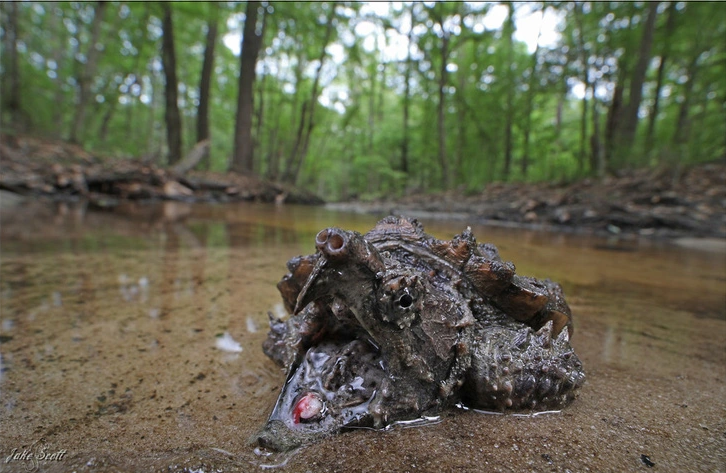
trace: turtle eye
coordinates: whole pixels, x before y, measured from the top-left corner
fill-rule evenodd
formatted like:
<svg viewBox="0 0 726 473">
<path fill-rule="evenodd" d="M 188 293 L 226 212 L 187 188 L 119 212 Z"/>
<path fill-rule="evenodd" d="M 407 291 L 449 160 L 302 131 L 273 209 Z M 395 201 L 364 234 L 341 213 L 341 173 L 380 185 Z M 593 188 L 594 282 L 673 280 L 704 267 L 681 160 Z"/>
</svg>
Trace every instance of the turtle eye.
<svg viewBox="0 0 726 473">
<path fill-rule="evenodd" d="M 379 309 L 375 312 L 383 321 L 393 323 L 402 329 L 409 326 L 419 315 L 422 309 L 426 294 L 425 289 L 418 274 L 410 271 L 403 274 L 389 274 L 382 284 L 379 296 Z"/>
<path fill-rule="evenodd" d="M 412 306 L 413 302 L 413 298 L 410 294 L 406 293 L 405 293 L 399 298 L 398 303 L 401 308 L 406 309 Z"/>
</svg>

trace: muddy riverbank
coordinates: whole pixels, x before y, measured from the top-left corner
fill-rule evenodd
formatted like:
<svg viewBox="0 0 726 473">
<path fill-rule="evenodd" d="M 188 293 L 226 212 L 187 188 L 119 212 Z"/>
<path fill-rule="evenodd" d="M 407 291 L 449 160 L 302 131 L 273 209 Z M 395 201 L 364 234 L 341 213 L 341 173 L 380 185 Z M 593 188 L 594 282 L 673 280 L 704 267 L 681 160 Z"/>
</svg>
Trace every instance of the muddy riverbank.
<svg viewBox="0 0 726 473">
<path fill-rule="evenodd" d="M 722 239 L 726 236 L 726 163 L 709 163 L 681 170 L 667 169 L 625 171 L 616 176 L 609 176 L 602 179 L 585 179 L 571 184 L 555 183 L 493 183 L 486 186 L 483 191 L 471 194 L 456 190 L 435 194 L 414 194 L 397 199 L 329 204 L 333 209 L 378 214 L 400 214 L 425 218 L 453 219 L 509 228 L 520 228 L 594 234 L 670 238 L 696 237 Z"/>
<path fill-rule="evenodd" d="M 628 170 L 600 179 L 587 178 L 573 183 L 490 183 L 480 192 L 468 193 L 460 188 L 437 194 L 417 193 L 394 199 L 332 203 L 327 205 L 332 209 L 377 215 L 398 214 L 430 219 L 457 220 L 502 227 L 628 237 L 697 239 L 710 238 L 711 243 L 723 248 L 726 234 L 726 162 L 720 161 L 690 167 Z M 71 144 L 24 136 L 4 137 L 0 146 L 0 191 L 8 192 L 1 197 L 3 206 L 21 196 L 65 201 L 86 200 L 98 208 L 114 208 L 126 202 L 172 201 L 221 203 L 246 201 L 322 205 L 323 199 L 307 191 L 252 176 L 191 170 L 188 159 L 173 168 L 163 168 L 143 159 L 118 159 L 97 156 Z M 194 158 L 194 149 L 189 157 Z"/>
<path fill-rule="evenodd" d="M 325 203 L 322 199 L 309 192 L 287 185 L 272 182 L 250 175 L 190 170 L 204 153 L 204 144 L 194 148 L 185 159 L 174 167 L 162 167 L 155 164 L 149 159 L 122 159 L 98 156 L 75 145 L 60 141 L 45 140 L 28 136 L 17 136 L 11 137 L 3 135 L 0 141 L 0 190 L 23 196 L 63 201 L 86 200 L 98 207 L 114 207 L 125 201 L 154 201 L 167 200 L 189 202 L 215 202 L 220 203 L 246 201 L 319 205 Z"/>
</svg>

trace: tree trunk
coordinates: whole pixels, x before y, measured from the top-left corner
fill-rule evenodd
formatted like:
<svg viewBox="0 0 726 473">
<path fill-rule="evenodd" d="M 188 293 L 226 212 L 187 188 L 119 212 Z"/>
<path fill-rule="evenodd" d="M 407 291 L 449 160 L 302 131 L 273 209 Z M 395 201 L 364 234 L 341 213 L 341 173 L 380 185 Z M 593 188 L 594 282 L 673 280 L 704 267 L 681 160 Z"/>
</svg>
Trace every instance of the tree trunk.
<svg viewBox="0 0 726 473">
<path fill-rule="evenodd" d="M 301 141 L 302 131 L 305 123 L 306 103 L 301 108 L 301 112 L 299 116 L 299 122 L 297 122 L 297 132 L 295 140 L 289 140 L 290 148 L 286 155 L 282 172 L 281 181 L 288 182 L 292 180 L 293 171 L 295 166 L 295 161 Z M 303 55 L 299 54 L 294 68 L 295 84 L 295 90 L 293 94 L 291 106 L 290 115 L 293 116 L 298 109 L 301 98 L 301 86 L 303 71 L 306 65 Z"/>
<path fill-rule="evenodd" d="M 621 78 L 625 75 L 625 69 L 622 69 L 615 87 L 611 104 L 607 116 L 605 130 L 605 158 L 606 166 L 608 170 L 616 159 L 615 156 L 617 146 L 619 121 L 622 115 L 623 102 L 623 90 Z"/>
<path fill-rule="evenodd" d="M 514 99 L 515 82 L 512 68 L 514 63 L 514 44 L 513 37 L 515 28 L 514 21 L 514 6 L 513 2 L 508 2 L 509 14 L 505 21 L 503 34 L 506 36 L 508 61 L 506 62 L 508 82 L 506 88 L 506 99 L 504 149 L 504 164 L 503 177 L 505 181 L 509 179 L 510 175 L 512 158 L 513 144 Z"/>
<path fill-rule="evenodd" d="M 592 85 L 593 94 L 592 109 L 592 113 L 593 129 L 590 141 L 591 148 L 590 163 L 591 172 L 595 173 L 599 177 L 603 177 L 605 172 L 605 161 L 602 148 L 600 134 L 600 117 L 598 109 L 598 102 L 593 91 L 597 90 L 597 81 L 595 80 Z"/>
<path fill-rule="evenodd" d="M 376 118 L 380 124 L 384 119 L 384 102 L 385 100 L 384 93 L 386 90 L 386 69 L 387 71 L 386 62 L 381 65 L 381 70 L 380 72 L 381 76 L 379 82 L 380 85 L 378 89 L 378 98 L 376 110 Z"/>
<path fill-rule="evenodd" d="M 10 123 L 6 124 L 3 119 L 3 126 L 9 125 L 17 131 L 23 131 L 24 127 L 23 115 L 21 105 L 20 74 L 18 60 L 18 47 L 17 49 L 19 28 L 18 19 L 18 3 L 14 2 L 3 2 L 2 8 L 6 10 L 7 23 L 3 25 L 4 29 L 4 44 L 5 53 L 2 57 L 5 70 L 2 79 L 2 90 L 0 94 L 2 101 L 3 108 L 9 112 L 9 117 Z"/>
<path fill-rule="evenodd" d="M 279 175 L 281 149 L 277 139 L 279 127 L 280 127 L 281 114 L 280 109 L 281 105 L 279 102 L 277 107 L 272 107 L 272 110 L 276 110 L 275 119 L 275 125 L 273 126 L 268 134 L 267 155 L 268 168 L 267 169 L 267 177 L 269 180 L 276 181 Z"/>
<path fill-rule="evenodd" d="M 215 3 L 210 3 L 208 7 L 212 9 L 211 16 L 207 24 L 207 32 L 203 62 L 199 88 L 199 103 L 197 111 L 197 143 L 198 143 L 210 138 L 209 109 L 211 82 L 213 70 L 214 54 L 218 29 L 218 10 L 219 6 Z M 202 166 L 206 169 L 210 168 L 209 149 L 202 162 Z"/>
<path fill-rule="evenodd" d="M 409 120 L 411 96 L 410 86 L 412 66 L 411 44 L 413 39 L 414 13 L 415 4 L 412 4 L 410 10 L 410 27 L 407 36 L 407 53 L 404 79 L 405 83 L 403 102 L 403 135 L 401 147 L 401 171 L 408 176 L 409 170 L 409 149 L 410 143 L 409 130 Z"/>
<path fill-rule="evenodd" d="M 445 91 L 448 81 L 447 65 L 449 54 L 450 35 L 444 29 L 443 21 L 439 23 L 443 33 L 443 37 L 441 40 L 441 61 L 439 77 L 438 90 L 437 119 L 438 151 L 438 158 L 442 174 L 442 184 L 445 190 L 451 186 L 446 151 L 445 107 Z"/>
<path fill-rule="evenodd" d="M 151 13 L 151 8 L 147 5 L 143 15 L 139 24 L 143 25 L 143 29 L 139 32 L 137 52 L 133 68 L 129 71 L 124 71 L 126 76 L 131 71 L 135 76 L 135 83 L 142 86 L 139 79 L 144 75 L 141 63 L 143 57 L 146 60 L 143 52 L 145 47 L 148 47 L 148 43 L 145 39 L 145 29 L 148 24 Z M 135 106 L 126 106 L 125 126 L 124 127 L 126 135 L 130 136 L 134 133 L 132 125 L 137 125 L 135 116 L 141 109 Z M 154 105 L 152 101 L 149 108 L 153 108 Z M 148 130 L 142 126 L 141 130 Z M 152 84 L 152 97 L 154 87 Z M 153 78 L 149 77 L 153 83 Z M 116 110 L 118 107 L 114 104 Z M 151 120 L 152 126 L 154 122 Z M 116 102 L 119 102 L 116 97 Z"/>
<path fill-rule="evenodd" d="M 163 28 L 162 45 L 162 63 L 164 71 L 165 81 L 165 115 L 167 134 L 168 156 L 168 164 L 173 165 L 181 159 L 182 151 L 182 127 L 181 118 L 178 105 L 178 82 L 176 72 L 176 61 L 171 4 L 163 2 L 161 5 L 163 9 L 162 30 Z"/>
<path fill-rule="evenodd" d="M 370 154 L 372 153 L 374 140 L 376 119 L 375 118 L 375 111 L 376 86 L 378 77 L 377 74 L 377 63 L 372 63 L 369 70 L 370 78 L 370 91 L 368 95 L 368 115 L 367 120 L 368 136 L 366 152 Z"/>
<path fill-rule="evenodd" d="M 463 92 L 466 86 L 466 77 L 460 70 L 458 73 L 458 86 L 456 95 L 457 111 L 457 125 L 456 148 L 454 179 L 455 186 L 462 182 L 466 182 L 466 176 L 463 170 L 464 157 L 467 144 L 466 121 L 462 103 L 465 99 Z"/>
<path fill-rule="evenodd" d="M 240 65 L 239 86 L 235 132 L 234 154 L 230 166 L 230 170 L 241 173 L 253 173 L 253 143 L 252 139 L 253 89 L 255 77 L 255 69 L 258 55 L 262 42 L 262 34 L 256 34 L 258 13 L 261 3 L 257 1 L 248 1 L 242 42 Z"/>
<path fill-rule="evenodd" d="M 86 110 L 90 100 L 91 94 L 91 83 L 95 75 L 100 51 L 97 46 L 101 31 L 102 19 L 108 3 L 106 2 L 98 2 L 94 10 L 94 15 L 91 26 L 91 36 L 86 57 L 86 63 L 80 67 L 80 72 L 77 78 L 78 90 L 78 99 L 69 137 L 69 141 L 73 143 L 80 143 L 84 125 Z"/>
<path fill-rule="evenodd" d="M 333 2 L 330 6 L 329 14 L 327 18 L 325 34 L 320 54 L 318 58 L 318 63 L 314 77 L 312 91 L 309 101 L 303 104 L 300 125 L 291 157 L 291 172 L 287 177 L 286 181 L 292 184 L 296 183 L 308 150 L 309 142 L 312 131 L 315 125 L 314 118 L 314 113 L 319 94 L 319 85 L 321 73 L 325 58 L 327 45 L 329 44 L 334 28 L 335 11 L 337 6 L 337 2 Z"/>
<path fill-rule="evenodd" d="M 49 12 L 52 17 L 52 21 L 50 25 L 51 32 L 56 41 L 52 58 L 56 65 L 56 76 L 53 81 L 55 89 L 53 103 L 58 104 L 63 103 L 64 95 L 63 85 L 65 78 L 61 76 L 60 71 L 64 69 L 62 65 L 67 59 L 63 58 L 67 48 L 68 40 L 68 31 L 66 27 L 63 23 L 64 19 L 64 14 L 61 9 L 60 17 L 53 12 Z M 52 123 L 59 124 L 63 122 L 65 107 L 59 106 L 53 108 L 52 117 Z M 60 129 L 56 129 L 53 133 L 54 138 L 60 138 L 64 131 Z M 10 4 L 10 1 L 5 4 Z"/>
<path fill-rule="evenodd" d="M 622 130 L 622 145 L 627 146 L 632 146 L 635 137 L 635 133 L 638 122 L 638 113 L 642 96 L 642 91 L 648 66 L 650 59 L 658 5 L 661 2 L 656 1 L 648 3 L 648 12 L 643 29 L 643 33 L 639 49 L 638 60 L 635 66 L 630 84 L 629 93 L 629 99 Z"/>
<path fill-rule="evenodd" d="M 318 60 L 318 66 L 316 70 L 311 97 L 309 103 L 309 110 L 308 119 L 301 152 L 294 171 L 292 183 L 296 183 L 304 161 L 306 157 L 308 150 L 311 133 L 315 125 L 314 118 L 314 113 L 319 95 L 319 82 L 325 56 L 325 50 L 329 42 L 332 31 L 332 18 L 334 15 L 335 4 L 331 9 L 331 14 L 328 20 L 328 26 L 326 32 L 325 42 Z"/>
<path fill-rule="evenodd" d="M 257 87 L 258 103 L 255 112 L 256 119 L 255 122 L 255 131 L 253 139 L 253 149 L 261 151 L 261 147 L 260 144 L 262 135 L 262 131 L 265 115 L 265 100 L 266 96 L 265 91 L 268 74 L 263 70 L 262 78 Z M 267 168 L 263 169 L 262 162 L 260 162 L 258 157 L 258 163 L 253 162 L 253 169 L 258 170 L 258 174 L 262 175 L 267 173 Z"/>
<path fill-rule="evenodd" d="M 578 174 L 581 175 L 584 173 L 584 166 L 587 147 L 587 129 L 588 107 L 588 99 L 587 94 L 590 87 L 589 78 L 589 70 L 587 53 L 585 50 L 585 42 L 584 38 L 585 30 L 583 24 L 583 18 L 584 13 L 582 4 L 575 4 L 574 9 L 574 13 L 577 25 L 578 33 L 578 46 L 580 57 L 580 61 L 583 69 L 582 76 L 582 80 L 584 84 L 584 95 L 582 101 L 582 108 L 580 124 L 580 148 L 578 156 Z M 594 88 L 593 90 L 593 98 L 594 96 Z"/>
<path fill-rule="evenodd" d="M 263 175 L 267 173 L 269 166 L 269 160 L 265 161 L 258 158 L 256 162 L 254 157 L 262 155 L 261 150 L 262 130 L 267 109 L 265 103 L 267 96 L 266 91 L 268 88 L 269 78 L 268 80 L 269 73 L 263 66 L 262 79 L 255 88 L 258 96 L 258 104 L 256 107 L 254 115 L 256 119 L 254 133 L 252 140 L 253 145 L 253 160 L 252 167 L 258 175 Z M 265 13 L 262 18 L 261 32 L 260 36 L 264 39 L 264 37 L 267 21 L 267 16 Z M 263 55 L 261 59 L 264 59 L 264 48 L 260 47 Z M 261 60 L 258 54 L 257 62 Z"/>
<path fill-rule="evenodd" d="M 410 144 L 409 129 L 409 120 L 411 96 L 410 91 L 410 65 L 407 64 L 405 76 L 405 89 L 403 101 L 403 135 L 401 149 L 401 171 L 407 175 L 409 172 L 409 148 Z M 407 60 L 410 61 L 410 54 Z"/>
<path fill-rule="evenodd" d="M 112 118 L 118 107 L 118 99 L 119 97 L 118 86 L 114 83 L 112 87 L 116 85 L 114 93 L 110 93 L 110 100 L 108 95 L 104 95 L 105 99 L 109 102 L 101 120 L 101 124 L 98 133 L 98 137 L 101 144 L 105 143 L 108 137 L 109 126 Z"/>
<path fill-rule="evenodd" d="M 302 103 L 299 122 L 293 147 L 283 177 L 283 181 L 289 183 L 295 183 L 296 177 L 299 157 L 301 154 L 300 149 L 302 145 L 303 138 L 306 122 L 307 124 L 307 115 L 309 102 L 306 101 Z"/>
<path fill-rule="evenodd" d="M 555 141 L 561 149 L 561 142 L 563 123 L 564 106 L 569 92 L 569 87 L 566 74 L 561 74 L 561 83 L 558 84 L 557 99 L 557 103 L 555 115 Z M 565 55 L 565 61 L 564 70 L 569 70 L 570 66 L 570 55 Z"/>
<path fill-rule="evenodd" d="M 654 93 L 654 101 L 648 117 L 648 127 L 646 137 L 646 151 L 652 151 L 653 147 L 653 141 L 655 125 L 659 111 L 660 99 L 661 91 L 665 74 L 665 65 L 670 55 L 671 47 L 671 40 L 675 27 L 675 2 L 671 2 L 668 8 L 668 14 L 666 22 L 664 38 L 663 50 L 661 54 L 657 73 L 656 86 Z"/>
<path fill-rule="evenodd" d="M 141 157 L 142 161 L 157 163 L 158 159 L 156 157 L 159 153 L 156 143 L 156 134 L 155 127 L 156 123 L 155 116 L 155 111 L 159 106 L 159 97 L 160 86 L 157 75 L 152 73 L 149 78 L 151 85 L 151 95 L 144 119 L 144 125 L 142 125 L 142 130 L 145 135 L 144 155 Z"/>
<path fill-rule="evenodd" d="M 530 149 L 531 117 L 533 111 L 534 99 L 538 76 L 537 71 L 537 64 L 539 49 L 539 43 L 542 31 L 543 22 L 541 22 L 538 32 L 537 40 L 534 53 L 533 51 L 526 101 L 525 121 L 523 135 L 524 133 L 523 154 L 521 164 L 522 177 L 526 178 L 530 159 Z M 543 16 L 545 12 L 543 8 L 542 12 Z"/>
<path fill-rule="evenodd" d="M 267 171 L 266 176 L 269 180 L 274 181 L 278 178 L 280 170 L 281 145 L 278 141 L 278 133 L 280 126 L 284 97 L 279 94 L 273 94 L 270 98 L 278 97 L 277 101 L 270 104 L 269 109 L 270 111 L 267 117 L 267 123 L 273 122 L 272 126 L 268 127 L 266 151 Z"/>
<path fill-rule="evenodd" d="M 693 54 L 687 69 L 687 74 L 688 78 L 683 87 L 683 99 L 680 105 L 678 117 L 673 136 L 673 144 L 677 146 L 685 144 L 687 141 L 690 133 L 689 118 L 689 110 L 692 99 L 693 91 L 697 69 L 699 53 L 697 48 Z"/>
<path fill-rule="evenodd" d="M 584 164 L 586 159 L 587 149 L 587 126 L 589 105 L 587 96 L 589 88 L 589 84 L 585 83 L 584 95 L 582 101 L 582 108 L 580 120 L 580 147 L 577 160 L 578 164 L 578 174 L 581 175 L 584 173 Z M 593 94 L 594 96 L 594 89 Z"/>
<path fill-rule="evenodd" d="M 631 27 L 622 33 L 625 37 L 624 50 L 623 54 L 618 58 L 618 73 L 615 82 L 615 87 L 610 106 L 607 113 L 604 135 L 605 139 L 604 150 L 604 158 L 606 167 L 610 172 L 623 162 L 621 145 L 622 141 L 621 135 L 625 118 L 627 114 L 627 106 L 624 102 L 624 92 L 631 69 L 630 60 L 636 55 L 631 51 L 633 31 L 631 21 L 630 23 Z M 629 3 L 629 13 L 628 18 L 632 18 L 638 11 L 635 3 Z"/>
</svg>

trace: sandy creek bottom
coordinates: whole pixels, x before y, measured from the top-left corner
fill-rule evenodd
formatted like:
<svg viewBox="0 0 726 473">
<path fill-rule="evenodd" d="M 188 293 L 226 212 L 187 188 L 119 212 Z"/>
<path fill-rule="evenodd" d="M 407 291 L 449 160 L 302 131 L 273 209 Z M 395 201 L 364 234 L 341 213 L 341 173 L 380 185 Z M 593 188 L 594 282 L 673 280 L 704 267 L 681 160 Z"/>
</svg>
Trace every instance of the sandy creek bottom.
<svg viewBox="0 0 726 473">
<path fill-rule="evenodd" d="M 267 312 L 282 310 L 275 286 L 291 256 L 312 252 L 314 233 L 330 224 L 365 232 L 377 218 L 304 207 L 171 205 L 124 207 L 112 212 L 93 211 L 80 206 L 27 203 L 1 212 L 0 311 L 0 471 L 85 471 L 260 471 L 267 466 L 284 463 L 283 472 L 655 471 L 726 471 L 726 254 L 680 248 L 666 243 L 614 241 L 554 234 L 472 227 L 478 240 L 496 243 L 505 259 L 515 262 L 518 273 L 551 278 L 562 283 L 575 317 L 574 346 L 585 366 L 589 380 L 576 402 L 559 413 L 533 417 L 499 416 L 454 410 L 444 413 L 438 423 L 416 428 L 397 428 L 386 432 L 361 430 L 345 433 L 287 455 L 261 456 L 247 441 L 264 422 L 285 376 L 259 349 L 267 330 Z M 461 222 L 422 221 L 430 234 L 446 239 L 463 230 Z M 240 352 L 220 350 L 217 343 L 225 333 L 239 343 Z"/>
</svg>

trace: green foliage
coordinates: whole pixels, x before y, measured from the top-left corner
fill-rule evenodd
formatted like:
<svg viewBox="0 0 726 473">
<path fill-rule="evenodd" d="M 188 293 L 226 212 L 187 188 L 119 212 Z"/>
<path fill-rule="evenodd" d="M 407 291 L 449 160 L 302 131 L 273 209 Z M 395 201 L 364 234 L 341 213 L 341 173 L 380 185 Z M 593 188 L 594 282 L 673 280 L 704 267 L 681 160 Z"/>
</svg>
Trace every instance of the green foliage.
<svg viewBox="0 0 726 473">
<path fill-rule="evenodd" d="M 255 172 L 271 179 L 280 179 L 293 164 L 295 145 L 309 116 L 319 58 L 325 50 L 309 140 L 296 183 L 330 199 L 370 198 L 443 188 L 442 157 L 449 168 L 450 184 L 473 192 L 496 180 L 568 180 L 622 167 L 684 164 L 723 158 L 726 154 L 726 20 L 723 7 L 715 2 L 660 3 L 634 141 L 608 157 L 615 90 L 622 89 L 622 104 L 629 104 L 629 86 L 642 44 L 647 2 L 513 3 L 512 21 L 492 26 L 488 21 L 503 5 L 449 2 L 400 2 L 391 4 L 386 14 L 356 2 L 264 2 L 264 37 L 257 68 L 253 125 Z M 23 2 L 10 5 L 2 5 L 2 87 L 7 91 L 14 76 L 20 79 L 20 110 L 11 109 L 3 98 L 2 130 L 18 130 L 67 139 L 78 102 L 78 84 L 92 47 L 102 48 L 95 74 L 90 83 L 91 101 L 80 138 L 85 147 L 106 154 L 152 158 L 163 164 L 165 149 L 163 74 L 160 57 L 162 7 L 155 3 L 111 2 L 100 20 L 98 45 L 91 45 L 96 3 L 74 2 Z M 219 30 L 211 92 L 211 169 L 225 171 L 232 152 L 240 57 L 225 45 L 241 41 L 245 4 L 233 3 L 180 2 L 172 4 L 185 150 L 193 147 L 207 22 L 218 16 Z M 559 39 L 541 43 L 536 54 L 517 38 L 528 15 L 543 11 L 559 21 Z M 330 38 L 324 33 L 331 9 L 334 29 Z M 17 70 L 11 62 L 12 50 L 17 50 Z M 504 165 L 509 153 L 510 171 Z"/>
</svg>

